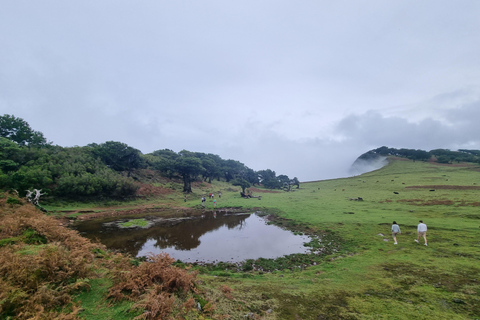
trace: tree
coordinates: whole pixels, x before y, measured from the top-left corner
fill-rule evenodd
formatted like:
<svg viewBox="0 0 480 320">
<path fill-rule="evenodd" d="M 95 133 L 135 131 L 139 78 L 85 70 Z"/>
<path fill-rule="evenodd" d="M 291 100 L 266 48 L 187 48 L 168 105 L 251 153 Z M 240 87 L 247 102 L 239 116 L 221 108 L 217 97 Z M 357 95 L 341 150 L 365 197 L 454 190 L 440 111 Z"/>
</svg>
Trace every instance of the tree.
<svg viewBox="0 0 480 320">
<path fill-rule="evenodd" d="M 265 169 L 267 170 L 262 170 L 258 171 L 258 176 L 259 174 L 261 184 L 267 188 L 274 189 L 278 189 L 282 187 L 282 185 L 277 178 L 276 175 L 275 171 L 269 170 L 271 169 Z"/>
<path fill-rule="evenodd" d="M 208 178 L 208 183 L 211 183 L 213 178 L 216 176 L 218 176 L 220 171 L 219 168 L 215 162 L 215 161 L 209 158 L 202 158 L 201 161 L 202 165 L 205 169 L 204 173 L 203 174 L 205 182 Z"/>
<path fill-rule="evenodd" d="M 158 170 L 163 174 L 169 178 L 173 178 L 176 172 L 175 167 L 175 161 L 180 157 L 177 153 L 169 149 L 163 149 L 161 150 L 157 150 L 145 156 L 146 161 L 148 166 L 152 167 L 153 169 Z"/>
<path fill-rule="evenodd" d="M 41 132 L 34 131 L 26 121 L 20 118 L 18 118 L 12 115 L 4 114 L 6 115 L 0 116 L 0 136 L 8 139 L 17 143 L 21 146 L 33 146 L 40 147 L 48 145 L 46 140 Z"/>
<path fill-rule="evenodd" d="M 183 192 L 188 193 L 192 192 L 191 186 L 191 182 L 195 180 L 199 175 L 203 173 L 205 169 L 204 169 L 202 165 L 201 160 L 193 156 L 191 152 L 183 150 L 179 153 L 180 157 L 175 161 L 174 165 L 176 172 L 182 176 L 184 184 Z"/>
<path fill-rule="evenodd" d="M 229 159 L 230 160 L 225 160 L 223 164 L 223 169 L 226 181 L 227 182 L 228 182 L 238 176 L 244 171 L 245 171 L 245 165 L 242 163 L 238 161 Z"/>
<path fill-rule="evenodd" d="M 116 171 L 128 171 L 129 176 L 133 169 L 139 168 L 142 166 L 143 162 L 140 151 L 136 149 L 131 147 L 124 143 L 113 141 L 108 141 L 99 145 L 95 144 L 90 144 L 89 147 L 91 147 L 94 154 L 100 158 L 106 165 Z"/>
<path fill-rule="evenodd" d="M 240 186 L 242 188 L 242 192 L 243 194 L 245 193 L 245 189 L 250 187 L 251 186 L 249 182 L 244 179 L 238 178 L 236 178 L 231 181 L 232 185 L 236 186 Z"/>
<path fill-rule="evenodd" d="M 14 171 L 18 169 L 22 156 L 22 151 L 18 144 L 4 137 L 0 137 L 0 170 L 4 172 Z"/>
<path fill-rule="evenodd" d="M 298 190 L 299 188 L 300 183 L 297 177 L 295 177 L 290 181 L 290 185 L 296 185 L 297 187 Z"/>
</svg>

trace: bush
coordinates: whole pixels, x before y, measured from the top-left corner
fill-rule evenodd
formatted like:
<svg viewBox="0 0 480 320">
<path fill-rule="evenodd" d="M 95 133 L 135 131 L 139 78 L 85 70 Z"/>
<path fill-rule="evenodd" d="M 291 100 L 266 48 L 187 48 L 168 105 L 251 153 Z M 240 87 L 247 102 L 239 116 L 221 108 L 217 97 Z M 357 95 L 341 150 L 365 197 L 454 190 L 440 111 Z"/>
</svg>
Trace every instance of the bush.
<svg viewBox="0 0 480 320">
<path fill-rule="evenodd" d="M 19 198 L 8 197 L 6 201 L 7 204 L 18 204 L 18 205 L 22 204 L 21 200 L 17 199 Z"/>
</svg>

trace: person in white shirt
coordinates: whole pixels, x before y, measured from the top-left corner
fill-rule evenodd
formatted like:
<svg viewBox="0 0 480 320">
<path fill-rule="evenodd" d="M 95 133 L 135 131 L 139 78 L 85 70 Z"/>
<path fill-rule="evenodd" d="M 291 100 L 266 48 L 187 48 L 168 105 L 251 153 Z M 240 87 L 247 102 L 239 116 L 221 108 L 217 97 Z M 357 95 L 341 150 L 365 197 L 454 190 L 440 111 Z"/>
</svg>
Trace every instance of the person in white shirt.
<svg viewBox="0 0 480 320">
<path fill-rule="evenodd" d="M 395 220 L 394 222 L 393 220 L 392 229 L 391 227 L 392 233 L 392 235 L 394 240 L 394 244 L 398 244 L 397 243 L 396 235 L 400 233 L 401 233 L 400 228 Z"/>
<path fill-rule="evenodd" d="M 426 236 L 427 228 L 426 224 L 424 224 L 422 220 L 420 220 L 417 228 L 417 232 L 418 234 L 417 239 L 414 240 L 418 243 L 419 243 L 420 238 L 423 237 L 425 241 L 425 244 L 423 245 L 427 246 L 427 240 Z"/>
</svg>

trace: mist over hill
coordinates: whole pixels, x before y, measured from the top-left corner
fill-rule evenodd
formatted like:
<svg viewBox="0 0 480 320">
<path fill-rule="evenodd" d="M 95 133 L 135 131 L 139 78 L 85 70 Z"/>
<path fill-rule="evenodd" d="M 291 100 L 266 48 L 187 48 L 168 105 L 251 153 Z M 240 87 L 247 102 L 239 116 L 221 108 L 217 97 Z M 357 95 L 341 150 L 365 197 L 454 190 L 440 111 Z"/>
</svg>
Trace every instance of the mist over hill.
<svg viewBox="0 0 480 320">
<path fill-rule="evenodd" d="M 387 164 L 388 164 L 387 156 L 392 156 L 405 158 L 416 161 L 432 161 L 445 164 L 452 163 L 467 162 L 480 163 L 480 150 L 475 150 L 461 149 L 457 151 L 452 151 L 448 149 L 436 149 L 428 151 L 416 149 L 399 149 L 382 146 L 382 147 L 368 151 L 357 158 L 351 166 L 348 172 L 352 175 L 358 175 L 367 172 L 379 169 Z"/>
<path fill-rule="evenodd" d="M 370 157 L 363 158 L 361 157 L 357 158 L 351 166 L 349 170 L 349 174 L 354 176 L 379 169 L 388 164 L 388 160 L 386 156 L 375 154 Z"/>
</svg>

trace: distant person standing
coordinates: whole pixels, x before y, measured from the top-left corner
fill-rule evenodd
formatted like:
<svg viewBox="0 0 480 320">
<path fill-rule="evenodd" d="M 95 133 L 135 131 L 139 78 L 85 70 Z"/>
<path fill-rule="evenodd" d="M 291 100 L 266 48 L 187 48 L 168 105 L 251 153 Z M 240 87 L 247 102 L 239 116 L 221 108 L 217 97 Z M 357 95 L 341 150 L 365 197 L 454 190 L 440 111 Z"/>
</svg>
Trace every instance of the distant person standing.
<svg viewBox="0 0 480 320">
<path fill-rule="evenodd" d="M 220 191 L 218 195 L 219 197 L 220 199 L 221 197 L 221 193 Z"/>
<path fill-rule="evenodd" d="M 418 235 L 416 240 L 415 238 L 415 242 L 419 243 L 420 238 L 423 237 L 425 241 L 425 244 L 423 245 L 427 246 L 427 237 L 426 239 L 427 225 L 421 220 L 420 219 L 417 229 L 417 231 Z"/>
<path fill-rule="evenodd" d="M 397 237 L 396 239 L 397 234 L 401 234 L 401 230 L 396 221 L 393 221 L 392 227 L 391 227 L 393 239 L 394 239 L 394 243 L 396 246 L 397 242 Z"/>
<path fill-rule="evenodd" d="M 217 204 L 216 199 L 214 199 L 213 203 L 214 205 L 214 207 L 215 209 Z"/>
</svg>

